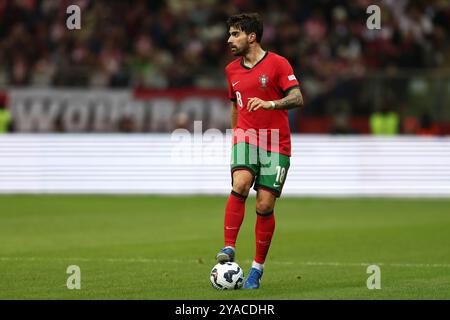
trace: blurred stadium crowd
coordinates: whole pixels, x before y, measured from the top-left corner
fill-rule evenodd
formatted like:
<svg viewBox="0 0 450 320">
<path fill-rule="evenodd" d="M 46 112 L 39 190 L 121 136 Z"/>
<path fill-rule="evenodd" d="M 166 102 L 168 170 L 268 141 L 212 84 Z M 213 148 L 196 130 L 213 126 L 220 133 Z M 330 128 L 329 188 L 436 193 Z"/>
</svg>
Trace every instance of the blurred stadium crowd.
<svg viewBox="0 0 450 320">
<path fill-rule="evenodd" d="M 45 86 L 177 88 L 181 87 L 225 88 L 224 66 L 233 59 L 226 45 L 227 33 L 225 22 L 228 16 L 243 11 L 256 11 L 261 13 L 264 19 L 263 47 L 287 57 L 301 81 L 308 103 L 306 113 L 311 115 L 344 114 L 337 123 L 344 121 L 345 115 L 368 115 L 386 105 L 397 112 L 402 113 L 403 104 L 414 98 L 410 90 L 421 86 L 416 82 L 412 83 L 413 74 L 443 73 L 443 81 L 449 81 L 450 55 L 450 2 L 446 0 L 417 1 L 413 0 L 390 0 L 380 1 L 358 0 L 253 1 L 245 0 L 200 0 L 196 1 L 156 0 L 118 1 L 111 0 L 0 0 L 0 86 Z M 78 32 L 66 29 L 66 8 L 72 4 L 79 4 L 82 12 L 82 27 Z M 366 8 L 373 3 L 381 7 L 381 30 L 369 30 L 366 26 L 367 15 Z M 433 117 L 442 117 L 434 111 L 424 110 Z"/>
</svg>

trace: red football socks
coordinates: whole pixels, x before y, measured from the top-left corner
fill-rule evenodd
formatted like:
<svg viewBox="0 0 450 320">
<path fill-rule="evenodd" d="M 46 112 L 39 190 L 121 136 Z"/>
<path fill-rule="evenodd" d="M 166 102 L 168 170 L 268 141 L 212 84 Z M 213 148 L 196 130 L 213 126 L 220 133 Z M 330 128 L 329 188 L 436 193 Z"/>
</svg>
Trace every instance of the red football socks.
<svg viewBox="0 0 450 320">
<path fill-rule="evenodd" d="M 245 209 L 245 202 L 247 197 L 233 191 L 232 191 L 228 199 L 225 210 L 224 229 L 224 234 L 225 246 L 230 246 L 234 248 L 239 231 L 244 217 Z"/>
<path fill-rule="evenodd" d="M 275 218 L 273 212 L 262 215 L 257 212 L 257 219 L 255 227 L 256 243 L 256 253 L 254 261 L 260 264 L 264 264 L 270 245 L 271 241 L 275 228 Z"/>
</svg>

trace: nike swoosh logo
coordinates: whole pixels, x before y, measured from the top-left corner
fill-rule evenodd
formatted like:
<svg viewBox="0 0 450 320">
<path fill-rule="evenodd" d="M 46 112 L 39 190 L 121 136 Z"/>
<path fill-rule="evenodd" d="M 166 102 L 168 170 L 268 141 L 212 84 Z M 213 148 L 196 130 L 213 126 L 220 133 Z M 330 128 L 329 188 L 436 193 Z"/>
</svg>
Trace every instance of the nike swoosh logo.
<svg viewBox="0 0 450 320">
<path fill-rule="evenodd" d="M 236 227 L 230 227 L 226 226 L 226 228 L 225 226 L 226 230 L 236 230 L 240 228 Z"/>
<path fill-rule="evenodd" d="M 232 87 L 233 87 L 239 83 L 241 81 L 236 81 L 238 82 L 232 83 Z"/>
</svg>

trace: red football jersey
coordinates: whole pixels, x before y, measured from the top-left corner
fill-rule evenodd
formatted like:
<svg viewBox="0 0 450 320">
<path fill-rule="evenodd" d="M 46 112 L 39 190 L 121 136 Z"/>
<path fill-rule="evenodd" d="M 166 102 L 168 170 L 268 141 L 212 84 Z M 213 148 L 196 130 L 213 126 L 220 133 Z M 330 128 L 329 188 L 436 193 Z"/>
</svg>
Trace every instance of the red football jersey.
<svg viewBox="0 0 450 320">
<path fill-rule="evenodd" d="M 276 152 L 290 156 L 291 152 L 290 132 L 288 114 L 288 110 L 266 110 L 260 107 L 257 111 L 248 112 L 247 105 L 249 98 L 256 97 L 266 101 L 277 100 L 282 99 L 289 90 L 295 87 L 299 87 L 299 83 L 296 78 L 292 68 L 287 59 L 274 53 L 267 51 L 264 57 L 255 65 L 251 68 L 246 67 L 243 63 L 243 57 L 239 58 L 228 64 L 225 70 L 228 84 L 228 97 L 237 104 L 238 116 L 237 126 L 234 130 L 234 136 L 233 143 L 246 142 L 256 145 L 266 150 Z"/>
</svg>

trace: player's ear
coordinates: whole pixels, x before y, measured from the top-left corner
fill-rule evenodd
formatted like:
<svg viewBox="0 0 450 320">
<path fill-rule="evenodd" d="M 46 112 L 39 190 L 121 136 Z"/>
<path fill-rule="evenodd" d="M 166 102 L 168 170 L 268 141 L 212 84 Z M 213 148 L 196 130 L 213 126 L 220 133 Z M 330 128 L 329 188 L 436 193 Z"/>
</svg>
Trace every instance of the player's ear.
<svg viewBox="0 0 450 320">
<path fill-rule="evenodd" d="M 249 42 L 251 43 L 255 41 L 256 39 L 256 35 L 255 33 L 251 33 L 247 36 L 248 42 Z"/>
</svg>

